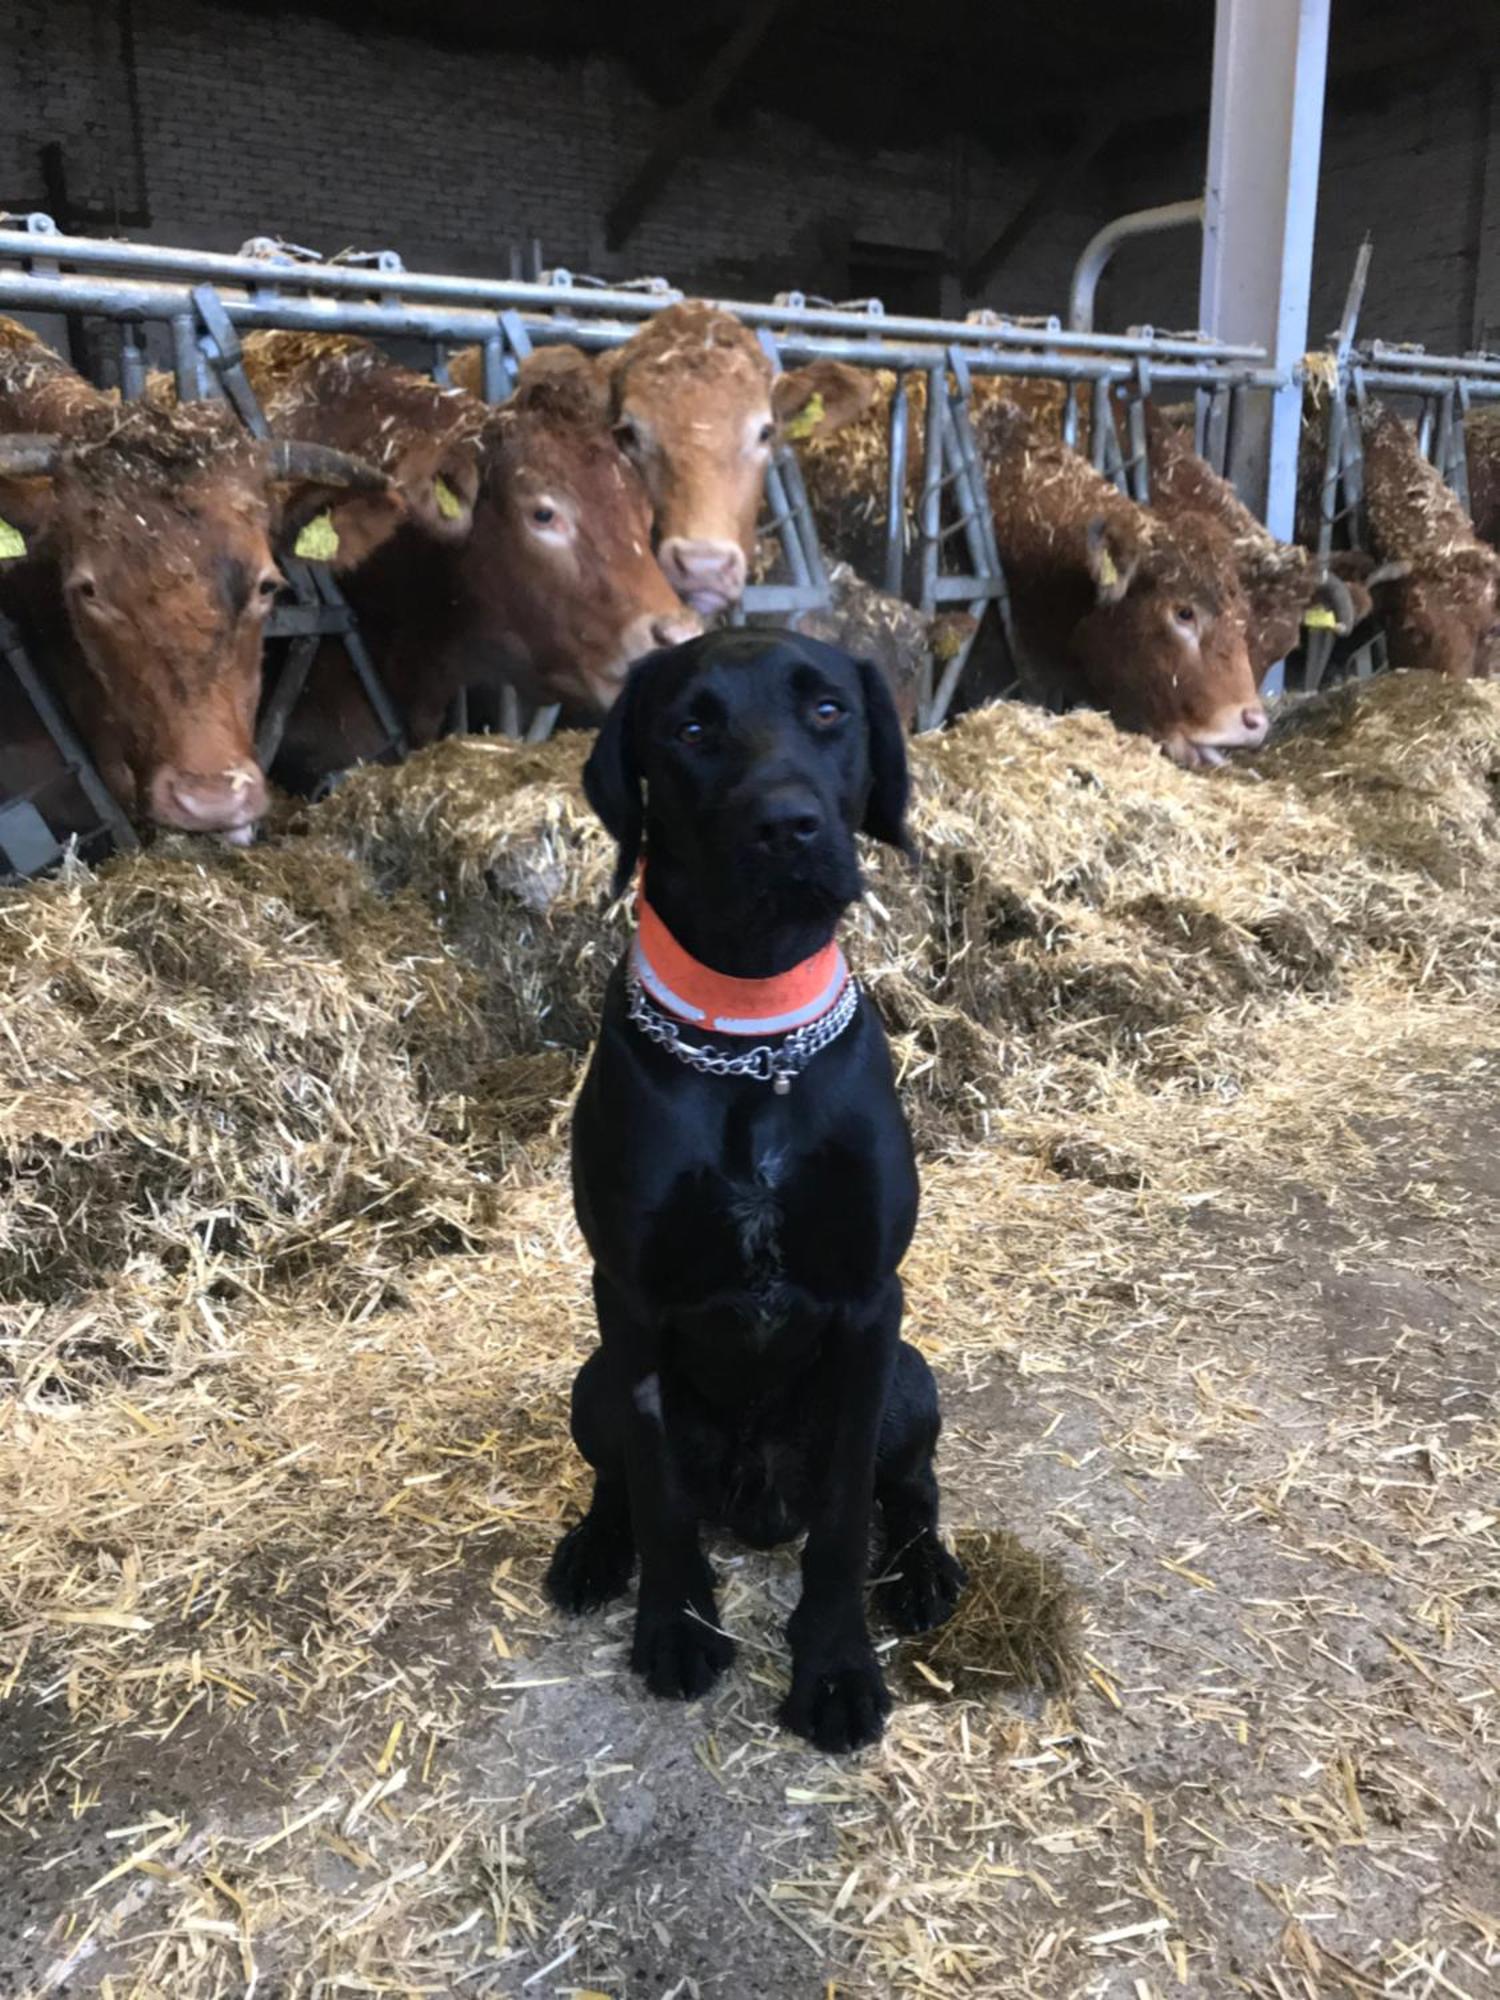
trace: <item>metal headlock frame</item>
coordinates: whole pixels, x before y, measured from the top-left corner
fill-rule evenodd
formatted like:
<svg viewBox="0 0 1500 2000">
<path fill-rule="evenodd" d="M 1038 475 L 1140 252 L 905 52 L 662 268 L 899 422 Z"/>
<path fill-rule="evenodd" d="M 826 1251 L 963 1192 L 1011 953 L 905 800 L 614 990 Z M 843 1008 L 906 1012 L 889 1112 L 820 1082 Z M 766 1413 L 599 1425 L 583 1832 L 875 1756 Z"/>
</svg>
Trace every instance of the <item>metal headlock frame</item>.
<svg viewBox="0 0 1500 2000">
<path fill-rule="evenodd" d="M 450 347 L 478 344 L 486 400 L 502 400 L 532 347 L 566 342 L 594 352 L 624 344 L 645 320 L 686 296 L 658 279 L 609 286 L 556 269 L 536 281 L 484 280 L 407 272 L 394 251 L 350 255 L 330 264 L 268 238 L 252 238 L 238 256 L 63 236 L 39 213 L 18 230 L 0 229 L 0 309 L 95 314 L 121 324 L 122 390 L 140 396 L 147 376 L 141 329 L 152 322 L 168 329 L 179 393 L 194 397 L 220 389 L 252 429 L 265 426 L 239 366 L 238 334 L 245 328 L 276 327 L 425 341 L 436 380 L 445 381 Z M 1091 393 L 1092 462 L 1138 500 L 1149 499 L 1144 403 L 1154 388 L 1192 388 L 1199 449 L 1222 469 L 1243 394 L 1285 385 L 1258 347 L 1138 327 L 1123 335 L 1069 333 L 1055 317 L 1024 322 L 980 310 L 961 322 L 886 313 L 875 299 L 851 307 L 811 304 L 794 292 L 772 302 L 712 301 L 756 330 L 773 368 L 821 359 L 894 372 L 884 582 L 898 596 L 906 580 L 904 487 L 910 428 L 905 378 L 921 370 L 928 386 L 924 477 L 918 526 L 917 603 L 925 613 L 960 603 L 978 620 L 993 602 L 1014 661 L 1015 643 L 1003 570 L 969 414 L 974 376 L 1042 377 L 1069 384 L 1063 436 L 1076 443 L 1079 392 Z M 273 753 L 322 635 L 337 635 L 348 647 L 363 688 L 395 744 L 402 733 L 338 586 L 324 565 L 284 563 L 297 601 L 277 607 L 270 632 L 293 643 L 262 718 L 257 753 Z M 783 446 L 767 474 L 768 528 L 782 549 L 791 581 L 750 585 L 737 616 L 784 615 L 830 603 L 827 573 L 796 455 Z M 932 728 L 946 717 L 968 654 L 967 644 L 937 677 L 930 660 L 920 693 L 919 726 Z M 502 703 L 502 726 L 535 739 L 551 728 L 557 709 L 542 709 L 525 725 L 510 689 Z M 1122 395 L 1128 451 L 1121 448 L 1112 401 Z M 450 727 L 466 722 L 462 697 L 450 712 Z"/>
<path fill-rule="evenodd" d="M 1418 447 L 1453 491 L 1467 514 L 1471 512 L 1466 431 L 1467 419 L 1476 403 L 1500 402 L 1500 357 L 1477 351 L 1463 356 L 1431 355 L 1420 345 L 1355 339 L 1370 261 L 1369 240 L 1360 249 L 1333 350 L 1336 387 L 1331 397 L 1319 507 L 1318 553 L 1326 559 L 1340 530 L 1351 548 L 1368 549 L 1361 419 L 1371 393 L 1417 400 Z M 1306 687 L 1313 692 L 1322 681 L 1334 643 L 1331 633 L 1314 633 L 1306 650 Z M 1353 656 L 1353 668 L 1360 679 L 1386 664 L 1385 635 L 1379 632 Z"/>
</svg>

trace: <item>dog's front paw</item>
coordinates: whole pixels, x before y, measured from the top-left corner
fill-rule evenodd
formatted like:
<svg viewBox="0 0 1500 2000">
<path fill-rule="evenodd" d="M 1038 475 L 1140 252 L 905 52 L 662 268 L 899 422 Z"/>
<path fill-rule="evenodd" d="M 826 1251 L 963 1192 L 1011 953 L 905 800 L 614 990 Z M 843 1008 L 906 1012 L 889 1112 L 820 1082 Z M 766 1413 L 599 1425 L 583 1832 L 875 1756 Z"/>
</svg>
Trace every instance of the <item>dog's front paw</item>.
<svg viewBox="0 0 1500 2000">
<path fill-rule="evenodd" d="M 943 1545 L 935 1534 L 924 1531 L 891 1558 L 892 1573 L 877 1586 L 876 1598 L 884 1616 L 896 1632 L 909 1635 L 928 1631 L 946 1622 L 955 1609 L 968 1577 L 962 1564 Z"/>
<path fill-rule="evenodd" d="M 635 1558 L 629 1530 L 590 1513 L 565 1534 L 557 1546 L 546 1576 L 546 1590 L 553 1603 L 566 1612 L 582 1613 L 594 1610 L 626 1590 Z"/>
<path fill-rule="evenodd" d="M 638 1611 L 631 1653 L 631 1667 L 643 1677 L 649 1690 L 660 1697 L 691 1700 L 706 1693 L 732 1662 L 734 1643 L 710 1621 L 715 1615 L 711 1602 L 703 1616 L 685 1605 L 669 1610 L 642 1605 Z"/>
<path fill-rule="evenodd" d="M 780 1711 L 783 1726 L 808 1739 L 822 1752 L 843 1753 L 859 1749 L 880 1740 L 892 1703 L 873 1652 L 867 1651 L 863 1657 L 832 1665 L 794 1665 L 792 1686 Z"/>
</svg>

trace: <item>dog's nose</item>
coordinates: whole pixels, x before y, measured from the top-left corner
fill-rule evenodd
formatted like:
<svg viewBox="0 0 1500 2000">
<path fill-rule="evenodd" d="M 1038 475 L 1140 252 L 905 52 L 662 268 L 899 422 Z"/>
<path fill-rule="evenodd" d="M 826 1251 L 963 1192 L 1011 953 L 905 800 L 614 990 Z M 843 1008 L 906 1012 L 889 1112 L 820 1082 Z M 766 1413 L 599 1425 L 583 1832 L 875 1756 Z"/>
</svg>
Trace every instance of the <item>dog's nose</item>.
<svg viewBox="0 0 1500 2000">
<path fill-rule="evenodd" d="M 798 788 L 768 795 L 760 802 L 756 825 L 756 837 L 759 845 L 773 855 L 786 856 L 806 847 L 815 840 L 823 825 L 823 816 L 812 794 Z"/>
</svg>

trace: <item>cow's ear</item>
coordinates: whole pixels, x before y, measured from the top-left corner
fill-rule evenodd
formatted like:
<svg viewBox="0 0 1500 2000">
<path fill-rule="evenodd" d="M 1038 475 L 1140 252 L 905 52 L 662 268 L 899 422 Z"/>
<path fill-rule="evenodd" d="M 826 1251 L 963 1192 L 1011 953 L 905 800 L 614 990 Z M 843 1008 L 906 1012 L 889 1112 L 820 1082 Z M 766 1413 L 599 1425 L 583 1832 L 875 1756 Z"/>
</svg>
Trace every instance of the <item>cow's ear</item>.
<svg viewBox="0 0 1500 2000">
<path fill-rule="evenodd" d="M 394 487 L 358 492 L 315 479 L 276 482 L 276 512 L 274 538 L 278 555 L 325 561 L 337 572 L 345 573 L 359 566 L 398 530 L 406 516 L 405 504 Z"/>
<path fill-rule="evenodd" d="M 1089 521 L 1086 531 L 1086 562 L 1100 605 L 1118 604 L 1127 594 L 1143 553 L 1140 537 L 1129 523 L 1100 514 Z"/>
<path fill-rule="evenodd" d="M 51 478 L 11 478 L 0 471 L 0 564 L 20 558 L 45 535 L 52 520 L 54 508 L 54 487 Z"/>
<path fill-rule="evenodd" d="M 61 453 L 60 440 L 53 435 L 0 433 L 0 560 L 14 560 L 24 555 L 29 544 L 43 535 L 51 522 L 54 508 L 54 479 Z"/>
<path fill-rule="evenodd" d="M 480 484 L 481 443 L 479 437 L 466 433 L 452 440 L 434 464 L 430 450 L 414 456 L 414 463 L 399 470 L 408 512 L 413 522 L 434 539 L 455 546 L 464 542 L 472 531 Z"/>
<path fill-rule="evenodd" d="M 874 662 L 863 659 L 857 662 L 864 701 L 867 739 L 867 757 L 871 781 L 861 831 L 893 847 L 909 859 L 915 859 L 915 851 L 905 823 L 909 794 L 909 782 L 905 735 L 892 692 L 884 673 Z"/>
<path fill-rule="evenodd" d="M 628 675 L 624 687 L 606 715 L 582 773 L 586 799 L 617 846 L 617 858 L 611 893 L 619 897 L 631 881 L 642 846 L 645 813 L 644 778 L 636 739 L 641 700 L 641 680 L 659 654 L 651 654 L 636 664 Z"/>
<path fill-rule="evenodd" d="M 877 390 L 872 374 L 834 361 L 817 361 L 775 377 L 772 387 L 772 408 L 784 438 L 797 442 L 820 440 L 863 416 L 872 406 Z"/>
</svg>

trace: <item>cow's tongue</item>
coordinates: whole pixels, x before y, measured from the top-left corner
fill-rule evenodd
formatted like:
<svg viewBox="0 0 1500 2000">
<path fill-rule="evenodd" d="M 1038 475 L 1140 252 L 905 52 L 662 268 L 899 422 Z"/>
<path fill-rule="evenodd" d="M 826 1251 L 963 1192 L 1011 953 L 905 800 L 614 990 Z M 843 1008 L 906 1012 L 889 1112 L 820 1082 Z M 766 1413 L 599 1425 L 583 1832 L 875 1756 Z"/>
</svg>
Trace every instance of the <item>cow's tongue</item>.
<svg viewBox="0 0 1500 2000">
<path fill-rule="evenodd" d="M 728 601 L 720 595 L 714 593 L 690 590 L 684 593 L 685 600 L 691 609 L 701 617 L 710 617 L 728 609 Z"/>
</svg>

